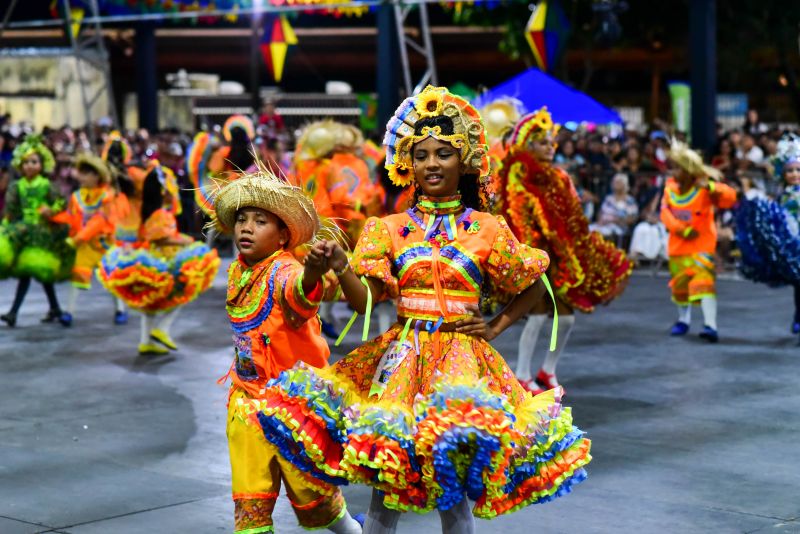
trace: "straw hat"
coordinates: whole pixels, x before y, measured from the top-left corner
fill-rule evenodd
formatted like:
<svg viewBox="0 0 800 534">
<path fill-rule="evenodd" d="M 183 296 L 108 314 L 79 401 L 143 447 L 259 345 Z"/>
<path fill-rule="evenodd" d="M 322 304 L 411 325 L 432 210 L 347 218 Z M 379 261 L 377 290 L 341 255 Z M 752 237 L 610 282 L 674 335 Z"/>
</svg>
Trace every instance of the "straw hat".
<svg viewBox="0 0 800 534">
<path fill-rule="evenodd" d="M 77 156 L 74 165 L 77 167 L 85 165 L 93 169 L 99 177 L 101 184 L 109 184 L 111 181 L 111 174 L 108 165 L 101 158 L 89 153 L 82 153 Z"/>
<path fill-rule="evenodd" d="M 353 149 L 360 148 L 364 142 L 364 138 L 360 129 L 352 125 L 340 123 L 336 123 L 336 145 L 348 149 Z"/>
<path fill-rule="evenodd" d="M 312 123 L 307 126 L 298 140 L 296 154 L 297 159 L 302 161 L 319 159 L 327 155 L 334 149 L 337 139 L 337 127 L 336 122 L 329 120 L 317 121 Z"/>
<path fill-rule="evenodd" d="M 480 111 L 485 123 L 487 136 L 492 141 L 496 141 L 501 139 L 507 132 L 511 131 L 524 114 L 524 105 L 518 100 L 511 97 L 502 97 L 484 106 Z"/>
<path fill-rule="evenodd" d="M 718 180 L 722 178 L 722 173 L 718 169 L 705 165 L 701 156 L 697 151 L 693 150 L 685 143 L 673 138 L 671 142 L 669 153 L 669 158 L 679 167 L 692 176 L 697 177 L 706 176 L 714 180 Z"/>
<path fill-rule="evenodd" d="M 312 200 L 298 187 L 290 185 L 262 167 L 258 172 L 245 175 L 224 185 L 215 196 L 216 225 L 224 232 L 231 233 L 235 224 L 236 214 L 239 209 L 247 207 L 259 208 L 272 213 L 283 221 L 291 235 L 286 249 L 293 249 L 314 239 L 320 230 L 321 224 Z"/>
</svg>

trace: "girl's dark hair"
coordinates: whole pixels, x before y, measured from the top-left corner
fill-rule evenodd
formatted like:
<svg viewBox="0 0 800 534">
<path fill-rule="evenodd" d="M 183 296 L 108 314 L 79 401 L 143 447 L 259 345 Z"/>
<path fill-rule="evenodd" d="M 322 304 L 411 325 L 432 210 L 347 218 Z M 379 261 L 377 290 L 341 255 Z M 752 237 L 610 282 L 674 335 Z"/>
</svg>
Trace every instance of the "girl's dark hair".
<svg viewBox="0 0 800 534">
<path fill-rule="evenodd" d="M 488 195 L 485 184 L 481 184 L 477 173 L 469 173 L 460 175 L 459 186 L 459 191 L 461 195 L 461 199 L 464 206 L 479 211 L 486 211 Z M 442 135 L 454 135 L 454 126 L 451 118 L 441 115 L 439 116 L 425 118 L 417 122 L 415 126 L 415 135 L 421 135 L 423 128 L 437 126 L 441 128 Z M 414 184 L 414 204 L 416 204 L 420 195 L 423 194 L 416 182 Z"/>
<path fill-rule="evenodd" d="M 228 159 L 235 168 L 243 171 L 250 167 L 254 162 L 254 158 L 251 152 L 250 141 L 245 130 L 236 126 L 231 131 L 231 135 L 230 150 Z"/>
<path fill-rule="evenodd" d="M 143 184 L 141 214 L 141 220 L 143 224 L 152 214 L 163 206 L 164 201 L 163 189 L 158 175 L 159 169 L 155 167 L 146 177 Z"/>
</svg>

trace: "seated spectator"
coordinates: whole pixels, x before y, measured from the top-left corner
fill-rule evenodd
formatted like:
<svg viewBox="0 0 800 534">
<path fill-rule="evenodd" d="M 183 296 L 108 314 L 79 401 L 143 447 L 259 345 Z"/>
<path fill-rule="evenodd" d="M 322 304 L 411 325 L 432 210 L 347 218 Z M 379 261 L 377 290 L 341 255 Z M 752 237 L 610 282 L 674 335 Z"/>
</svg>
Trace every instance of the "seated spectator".
<svg viewBox="0 0 800 534">
<path fill-rule="evenodd" d="M 667 243 L 668 235 L 666 229 L 660 220 L 659 213 L 663 188 L 660 188 L 643 209 L 641 221 L 634 229 L 631 238 L 629 253 L 632 260 L 637 263 L 642 259 L 652 261 L 658 259 L 667 260 Z"/>
<path fill-rule="evenodd" d="M 595 207 L 599 200 L 597 196 L 583 186 L 583 181 L 580 174 L 574 173 L 569 175 L 570 177 L 580 202 L 583 208 L 583 212 L 588 221 L 592 221 L 594 217 Z"/>
<path fill-rule="evenodd" d="M 629 193 L 629 177 L 623 173 L 614 174 L 611 185 L 612 193 L 606 196 L 601 206 L 597 222 L 591 227 L 605 237 L 614 239 L 617 243 L 621 243 L 623 238 L 629 234 L 631 226 L 637 221 L 638 207 L 635 200 Z"/>
<path fill-rule="evenodd" d="M 586 161 L 581 155 L 576 152 L 575 145 L 572 139 L 567 138 L 559 146 L 554 160 L 556 165 L 562 168 L 570 174 L 576 173 L 579 167 L 585 165 Z"/>
</svg>

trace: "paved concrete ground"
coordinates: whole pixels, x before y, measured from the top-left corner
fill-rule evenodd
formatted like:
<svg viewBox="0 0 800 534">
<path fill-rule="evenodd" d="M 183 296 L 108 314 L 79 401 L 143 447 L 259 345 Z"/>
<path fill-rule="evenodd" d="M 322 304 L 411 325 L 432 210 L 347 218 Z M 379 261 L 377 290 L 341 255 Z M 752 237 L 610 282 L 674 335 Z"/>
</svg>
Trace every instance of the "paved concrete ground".
<svg viewBox="0 0 800 534">
<path fill-rule="evenodd" d="M 791 293 L 736 281 L 720 282 L 722 342 L 712 347 L 694 337 L 673 340 L 664 334 L 674 318 L 663 278 L 635 276 L 623 297 L 609 307 L 580 318 L 559 371 L 578 424 L 592 436 L 594 458 L 589 479 L 566 498 L 490 522 L 478 522 L 478 532 L 530 533 L 707 532 L 800 532 L 800 433 L 800 349 L 789 332 Z M 230 337 L 223 310 L 224 284 L 221 275 L 213 289 L 187 308 L 174 327 L 181 350 L 168 358 L 137 358 L 138 319 L 123 327 L 111 325 L 112 301 L 97 287 L 81 298 L 85 311 L 77 316 L 72 329 L 38 323 L 46 308 L 40 287 L 33 287 L 14 331 L 0 326 L 0 534 L 47 532 L 78 534 L 198 533 L 229 532 L 232 528 L 228 459 L 224 431 L 226 390 L 214 383 L 230 365 Z M 400 533 L 438 532 L 438 516 L 404 516 Z M 275 517 L 281 533 L 302 533 L 282 497 Z M 367 488 L 344 488 L 351 510 L 364 512 L 370 496 Z M 519 324 L 498 339 L 496 346 L 513 362 Z M 0 305 L 4 310 L 13 296 L 14 281 L 0 282 Z"/>
</svg>

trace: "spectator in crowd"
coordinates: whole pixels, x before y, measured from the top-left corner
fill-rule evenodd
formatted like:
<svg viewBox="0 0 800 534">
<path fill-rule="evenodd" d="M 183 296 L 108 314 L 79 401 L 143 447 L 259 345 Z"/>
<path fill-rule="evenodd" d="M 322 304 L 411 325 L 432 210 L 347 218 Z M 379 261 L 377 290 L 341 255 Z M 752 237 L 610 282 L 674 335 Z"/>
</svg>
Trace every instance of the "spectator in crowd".
<svg viewBox="0 0 800 534">
<path fill-rule="evenodd" d="M 761 147 L 756 144 L 756 141 L 753 135 L 746 133 L 742 135 L 741 148 L 741 159 L 749 162 L 745 168 L 748 169 L 760 166 L 764 161 L 764 153 Z"/>
<path fill-rule="evenodd" d="M 755 136 L 769 131 L 767 125 L 760 121 L 758 112 L 755 108 L 751 108 L 746 112 L 745 121 L 742 128 L 744 132 Z"/>
<path fill-rule="evenodd" d="M 556 165 L 562 168 L 571 175 L 578 172 L 580 168 L 586 164 L 586 160 L 580 154 L 576 152 L 576 148 L 575 143 L 572 138 L 568 137 L 560 144 L 554 160 Z"/>
<path fill-rule="evenodd" d="M 276 109 L 275 104 L 272 100 L 265 100 L 258 121 L 258 126 L 265 126 L 268 130 L 266 134 L 269 137 L 276 137 L 283 133 L 285 129 L 285 125 L 282 116 L 278 114 Z"/>
<path fill-rule="evenodd" d="M 632 226 L 637 221 L 638 207 L 635 200 L 629 193 L 629 177 L 623 173 L 618 173 L 613 176 L 611 187 L 611 193 L 605 197 L 601 206 L 597 223 L 592 225 L 592 229 L 597 231 L 605 237 L 613 240 L 619 245 L 629 233 Z"/>
<path fill-rule="evenodd" d="M 668 235 L 666 229 L 660 220 L 659 213 L 663 188 L 656 188 L 655 194 L 651 195 L 650 199 L 641 211 L 641 219 L 634 229 L 631 238 L 629 253 L 632 260 L 638 265 L 643 258 L 649 261 L 659 260 L 663 261 L 667 259 L 666 247 Z"/>
</svg>

